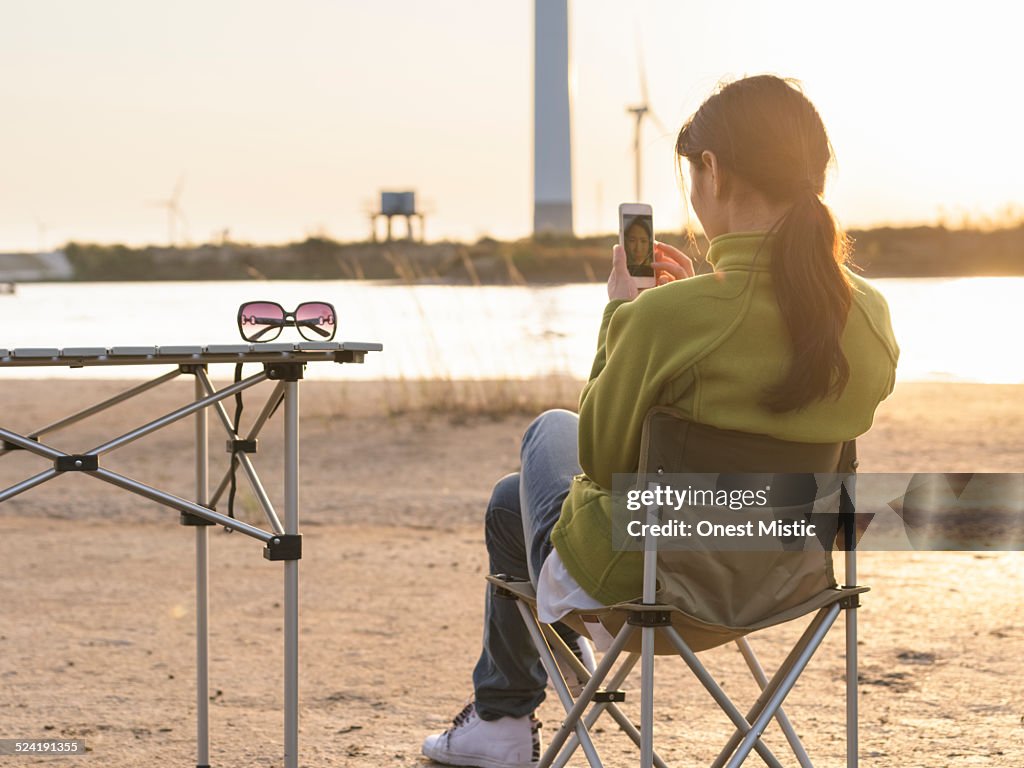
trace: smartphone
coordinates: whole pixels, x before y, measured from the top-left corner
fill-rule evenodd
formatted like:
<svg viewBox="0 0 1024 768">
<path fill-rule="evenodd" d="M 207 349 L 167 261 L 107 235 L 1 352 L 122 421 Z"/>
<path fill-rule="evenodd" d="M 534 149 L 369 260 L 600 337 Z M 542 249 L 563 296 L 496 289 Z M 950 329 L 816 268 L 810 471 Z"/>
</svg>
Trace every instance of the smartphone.
<svg viewBox="0 0 1024 768">
<path fill-rule="evenodd" d="M 651 205 L 640 203 L 622 203 L 619 207 L 619 242 L 625 251 L 628 270 L 639 290 L 656 286 L 655 272 L 653 267 L 654 249 L 653 213 Z"/>
</svg>

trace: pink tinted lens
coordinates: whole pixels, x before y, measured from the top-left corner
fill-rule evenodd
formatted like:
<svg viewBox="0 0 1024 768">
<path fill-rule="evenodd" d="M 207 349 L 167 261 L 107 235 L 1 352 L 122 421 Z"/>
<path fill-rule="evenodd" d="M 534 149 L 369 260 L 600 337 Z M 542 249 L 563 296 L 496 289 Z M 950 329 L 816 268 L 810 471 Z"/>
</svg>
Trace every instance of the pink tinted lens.
<svg viewBox="0 0 1024 768">
<path fill-rule="evenodd" d="M 311 302 L 301 304 L 296 310 L 295 316 L 296 324 L 301 335 L 308 340 L 317 341 L 328 341 L 333 339 L 336 329 L 336 314 L 334 308 L 330 304 L 322 302 Z"/>
<path fill-rule="evenodd" d="M 284 325 L 285 313 L 281 306 L 271 302 L 250 302 L 241 307 L 239 313 L 239 323 L 243 338 L 249 341 L 258 342 L 270 341 L 278 337 Z"/>
</svg>

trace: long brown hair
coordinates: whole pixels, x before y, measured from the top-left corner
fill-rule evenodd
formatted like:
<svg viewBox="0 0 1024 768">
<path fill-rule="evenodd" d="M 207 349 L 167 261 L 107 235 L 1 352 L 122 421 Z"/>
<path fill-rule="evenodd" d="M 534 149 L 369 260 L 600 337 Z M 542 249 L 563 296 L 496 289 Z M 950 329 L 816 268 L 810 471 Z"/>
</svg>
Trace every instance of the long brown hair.
<svg viewBox="0 0 1024 768">
<path fill-rule="evenodd" d="M 829 208 L 821 200 L 827 168 L 833 160 L 833 151 L 819 114 L 794 81 L 763 74 L 732 82 L 709 97 L 678 133 L 676 155 L 698 163 L 704 150 L 713 151 L 723 167 L 740 177 L 773 202 L 789 202 L 791 207 L 773 229 L 771 271 L 775 293 L 792 348 L 792 362 L 782 381 L 766 389 L 762 404 L 776 412 L 792 411 L 843 391 L 849 379 L 849 365 L 839 343 L 852 303 L 852 287 L 842 266 L 848 260 L 848 240 L 838 228 Z"/>
</svg>

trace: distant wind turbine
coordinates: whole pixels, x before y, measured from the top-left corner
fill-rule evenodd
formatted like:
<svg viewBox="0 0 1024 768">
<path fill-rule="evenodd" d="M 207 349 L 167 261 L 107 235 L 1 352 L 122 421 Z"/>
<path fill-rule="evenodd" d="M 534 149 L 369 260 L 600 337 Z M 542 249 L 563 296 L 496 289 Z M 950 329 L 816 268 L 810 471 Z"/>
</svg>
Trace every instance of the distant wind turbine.
<svg viewBox="0 0 1024 768">
<path fill-rule="evenodd" d="M 168 223 L 168 243 L 172 248 L 178 244 L 177 225 L 180 220 L 184 230 L 187 234 L 187 221 L 180 204 L 184 182 L 184 175 L 180 175 L 170 197 L 166 199 L 152 201 L 151 204 L 163 208 L 167 211 Z"/>
<path fill-rule="evenodd" d="M 50 227 L 39 216 L 34 214 L 34 218 L 36 223 L 37 233 L 37 244 L 38 253 L 46 253 L 47 234 Z"/>
<path fill-rule="evenodd" d="M 664 133 L 670 133 L 650 107 L 646 73 L 639 37 L 637 37 L 636 46 L 638 71 L 641 94 L 641 103 L 627 108 L 626 112 L 635 116 L 635 127 L 633 147 L 634 151 L 634 161 L 635 201 L 643 200 L 642 193 L 642 144 L 643 122 L 645 117 L 649 117 L 653 120 L 656 127 Z"/>
</svg>

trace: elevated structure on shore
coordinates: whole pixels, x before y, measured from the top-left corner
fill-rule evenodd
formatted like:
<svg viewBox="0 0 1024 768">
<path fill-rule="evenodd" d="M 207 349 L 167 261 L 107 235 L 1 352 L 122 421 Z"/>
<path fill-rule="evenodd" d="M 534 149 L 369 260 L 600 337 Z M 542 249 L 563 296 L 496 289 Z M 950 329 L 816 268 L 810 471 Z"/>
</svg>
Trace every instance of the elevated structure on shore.
<svg viewBox="0 0 1024 768">
<path fill-rule="evenodd" d="M 382 216 L 386 221 L 386 242 L 392 242 L 392 219 L 397 216 L 405 218 L 406 234 L 406 240 L 424 242 L 425 238 L 425 216 L 423 211 L 417 208 L 415 191 L 380 191 L 380 208 L 370 212 L 371 226 L 371 242 L 377 242 L 377 222 Z M 419 237 L 414 236 L 413 221 L 418 221 L 419 229 Z"/>
<path fill-rule="evenodd" d="M 534 117 L 534 234 L 549 233 L 573 234 L 569 71 L 568 0 L 535 0 Z"/>
</svg>

